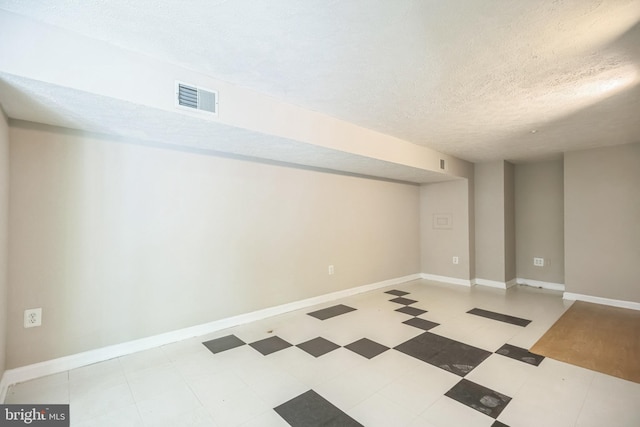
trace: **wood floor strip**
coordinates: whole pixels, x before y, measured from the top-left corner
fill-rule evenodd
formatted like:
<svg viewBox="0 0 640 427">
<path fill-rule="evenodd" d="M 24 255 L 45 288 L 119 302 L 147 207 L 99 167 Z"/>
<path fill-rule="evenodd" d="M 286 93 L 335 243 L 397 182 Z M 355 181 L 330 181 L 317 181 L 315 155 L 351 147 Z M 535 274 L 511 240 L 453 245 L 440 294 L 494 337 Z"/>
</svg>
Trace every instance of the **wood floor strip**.
<svg viewBox="0 0 640 427">
<path fill-rule="evenodd" d="M 640 383 L 640 311 L 576 301 L 530 350 L 534 353 L 631 381 Z"/>
</svg>

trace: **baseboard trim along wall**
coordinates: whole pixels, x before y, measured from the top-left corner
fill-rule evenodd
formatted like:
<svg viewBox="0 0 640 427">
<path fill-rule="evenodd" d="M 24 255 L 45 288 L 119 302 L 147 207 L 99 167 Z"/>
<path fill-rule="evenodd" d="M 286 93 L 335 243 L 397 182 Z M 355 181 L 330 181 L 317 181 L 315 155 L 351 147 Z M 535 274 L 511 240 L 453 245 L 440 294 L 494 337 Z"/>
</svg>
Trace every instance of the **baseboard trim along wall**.
<svg viewBox="0 0 640 427">
<path fill-rule="evenodd" d="M 618 300 L 606 298 L 568 292 L 564 292 L 563 299 L 575 301 L 575 300 L 599 304 L 607 305 L 616 307 L 636 310 L 640 310 L 640 303 L 636 302 L 622 300 Z"/>
<path fill-rule="evenodd" d="M 547 282 L 529 279 L 523 278 L 516 278 L 518 284 L 520 284 L 540 288 L 559 291 L 565 291 L 565 285 L 560 283 Z"/>
<path fill-rule="evenodd" d="M 470 287 L 476 285 L 485 286 L 502 289 L 507 289 L 517 284 L 516 278 L 506 282 L 501 282 L 478 278 L 470 279 L 463 279 L 446 276 L 434 275 L 435 274 L 422 273 L 420 278 L 427 280 Z"/>
<path fill-rule="evenodd" d="M 420 279 L 422 274 L 410 275 L 378 282 L 289 303 L 207 323 L 170 332 L 63 357 L 17 368 L 6 370 L 0 381 L 0 403 L 4 402 L 8 388 L 10 385 L 108 360 L 118 357 L 158 347 L 194 337 L 209 334 L 221 330 L 316 305 L 385 287 Z"/>
<path fill-rule="evenodd" d="M 495 281 L 486 279 L 476 278 L 469 280 L 431 274 L 423 273 L 419 276 L 423 279 L 446 283 L 471 287 L 476 285 L 496 288 L 501 289 L 507 289 L 518 284 L 559 291 L 565 291 L 565 284 L 540 281 L 522 278 L 515 278 L 505 282 Z"/>
<path fill-rule="evenodd" d="M 507 289 L 517 284 L 515 278 L 505 282 L 496 281 L 478 278 L 475 278 L 473 281 L 476 285 L 485 286 L 501 289 Z"/>
<path fill-rule="evenodd" d="M 423 273 L 419 275 L 422 279 L 452 284 L 470 287 L 473 286 L 473 282 L 468 279 L 463 279 L 445 276 L 436 275 L 432 274 Z"/>
</svg>

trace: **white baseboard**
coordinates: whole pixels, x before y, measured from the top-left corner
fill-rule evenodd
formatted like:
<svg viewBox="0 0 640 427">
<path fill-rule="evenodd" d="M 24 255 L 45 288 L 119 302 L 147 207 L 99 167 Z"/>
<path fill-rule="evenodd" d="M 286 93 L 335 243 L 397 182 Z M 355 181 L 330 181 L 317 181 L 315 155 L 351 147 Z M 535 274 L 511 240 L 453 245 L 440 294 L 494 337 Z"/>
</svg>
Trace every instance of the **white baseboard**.
<svg viewBox="0 0 640 427">
<path fill-rule="evenodd" d="M 565 285 L 560 283 L 547 282 L 529 279 L 523 278 L 517 278 L 517 283 L 529 286 L 552 290 L 561 291 L 565 291 Z"/>
<path fill-rule="evenodd" d="M 623 308 L 636 310 L 640 310 L 640 303 L 636 302 L 622 300 L 618 300 L 606 298 L 568 292 L 564 292 L 563 299 L 576 301 L 575 300 L 618 307 Z"/>
<path fill-rule="evenodd" d="M 476 285 L 485 286 L 501 289 L 508 289 L 516 284 L 516 279 L 512 279 L 506 282 L 503 282 L 477 278 L 476 277 L 473 281 Z"/>
<path fill-rule="evenodd" d="M 473 282 L 470 280 L 437 275 L 431 274 L 423 273 L 419 275 L 423 279 L 452 284 L 470 287 L 473 285 Z"/>
<path fill-rule="evenodd" d="M 209 334 L 217 331 L 316 305 L 385 287 L 420 279 L 422 274 L 413 274 L 406 276 L 387 280 L 331 293 L 285 304 L 178 330 L 80 353 L 25 366 L 5 371 L 0 382 L 0 403 L 3 403 L 9 386 L 18 383 L 100 362 L 169 344 L 193 337 Z"/>
</svg>

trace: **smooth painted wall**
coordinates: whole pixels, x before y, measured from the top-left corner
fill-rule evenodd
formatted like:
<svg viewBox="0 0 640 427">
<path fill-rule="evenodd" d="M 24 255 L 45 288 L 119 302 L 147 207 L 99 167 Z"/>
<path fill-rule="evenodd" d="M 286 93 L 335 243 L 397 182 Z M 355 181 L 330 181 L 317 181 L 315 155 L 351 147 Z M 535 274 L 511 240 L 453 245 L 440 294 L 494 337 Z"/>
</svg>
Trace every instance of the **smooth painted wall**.
<svg viewBox="0 0 640 427">
<path fill-rule="evenodd" d="M 475 220 L 475 179 L 473 176 L 467 180 L 468 186 L 468 198 L 469 212 L 468 210 L 469 218 L 468 217 L 469 231 L 468 238 L 469 244 L 469 277 L 472 279 L 476 277 L 476 255 L 475 248 L 476 243 Z"/>
<path fill-rule="evenodd" d="M 464 178 L 451 181 L 421 185 L 420 200 L 421 260 L 421 271 L 425 273 L 462 279 L 471 279 L 471 264 L 469 244 L 469 181 Z M 450 227 L 441 227 L 434 224 L 434 216 L 444 216 L 451 219 Z M 455 265 L 452 260 L 455 255 L 459 258 L 459 264 Z"/>
<path fill-rule="evenodd" d="M 515 212 L 515 169 L 513 164 L 508 162 L 504 162 L 504 235 L 505 240 L 504 245 L 505 273 L 505 283 L 516 278 L 516 241 Z"/>
<path fill-rule="evenodd" d="M 516 261 L 517 277 L 521 278 L 564 285 L 564 178 L 563 159 L 515 165 L 515 213 L 516 235 Z M 533 266 L 533 257 L 542 257 L 546 264 L 542 267 Z"/>
<path fill-rule="evenodd" d="M 564 158 L 565 258 L 565 280 L 567 292 L 640 303 L 640 143 L 626 145 L 566 153 Z"/>
<path fill-rule="evenodd" d="M 11 122 L 10 301 L 8 332 L 8 367 L 12 368 L 173 330 L 323 294 L 420 272 L 419 186 L 415 186 L 124 143 L 43 125 Z M 21 325 L 24 308 L 43 307 L 43 327 L 24 330 Z M 336 274 L 329 277 L 327 267 L 334 264 Z"/>
<path fill-rule="evenodd" d="M 504 271 L 505 267 L 504 260 L 505 247 L 504 232 L 504 161 L 496 161 L 476 164 L 474 174 L 475 198 L 475 240 L 476 278 L 504 282 L 505 278 Z"/>
<path fill-rule="evenodd" d="M 475 242 L 475 278 L 492 281 L 505 283 L 515 278 L 515 209 L 514 166 L 508 162 L 500 160 L 475 164 L 474 177 L 474 208 Z"/>
<path fill-rule="evenodd" d="M 9 248 L 8 235 L 9 199 L 9 129 L 7 119 L 1 107 L 0 108 L 0 379 L 6 368 L 6 355 L 7 343 L 6 333 L 7 329 L 8 293 L 8 246 Z"/>
</svg>

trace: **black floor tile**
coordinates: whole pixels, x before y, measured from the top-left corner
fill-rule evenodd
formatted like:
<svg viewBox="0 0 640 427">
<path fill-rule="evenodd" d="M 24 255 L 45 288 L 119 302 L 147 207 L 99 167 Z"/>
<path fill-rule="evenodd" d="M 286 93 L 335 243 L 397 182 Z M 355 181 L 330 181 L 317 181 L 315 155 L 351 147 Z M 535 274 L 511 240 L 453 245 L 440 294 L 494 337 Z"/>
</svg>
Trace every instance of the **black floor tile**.
<svg viewBox="0 0 640 427">
<path fill-rule="evenodd" d="M 291 344 L 281 338 L 277 336 L 273 336 L 250 344 L 249 345 L 258 351 L 265 356 L 292 346 Z"/>
<path fill-rule="evenodd" d="M 358 426 L 363 427 L 362 425 L 345 413 L 342 413 L 322 424 L 322 427 L 356 427 Z"/>
<path fill-rule="evenodd" d="M 313 339 L 297 345 L 301 349 L 315 357 L 319 357 L 336 349 L 341 347 L 340 346 L 322 337 L 318 337 Z"/>
<path fill-rule="evenodd" d="M 509 426 L 497 420 L 490 426 L 493 427 L 509 427 Z"/>
<path fill-rule="evenodd" d="M 339 426 L 350 427 L 363 426 L 325 399 L 313 390 L 310 390 L 280 405 L 274 409 L 283 419 L 293 427 L 312 427 Z"/>
<path fill-rule="evenodd" d="M 463 379 L 453 387 L 444 395 L 466 405 L 495 419 L 502 411 L 512 398 L 467 380 Z"/>
<path fill-rule="evenodd" d="M 203 345 L 209 349 L 214 354 L 244 345 L 246 343 L 234 335 L 229 335 L 224 337 L 223 337 L 204 342 L 203 341 Z"/>
<path fill-rule="evenodd" d="M 385 293 L 397 296 L 401 296 L 408 295 L 409 293 L 404 291 L 398 290 L 389 290 L 391 291 L 386 291 Z"/>
<path fill-rule="evenodd" d="M 464 376 L 480 364 L 484 360 L 491 355 L 491 352 L 481 349 L 444 337 L 428 332 L 426 332 L 395 347 L 395 349 L 408 355 L 458 375 Z"/>
<path fill-rule="evenodd" d="M 395 310 L 395 311 L 399 312 L 413 316 L 417 316 L 425 313 L 428 311 L 413 307 L 409 306 L 405 306 Z"/>
<path fill-rule="evenodd" d="M 405 305 L 409 305 L 417 302 L 418 301 L 402 297 L 399 297 L 392 299 L 389 301 L 396 303 Z"/>
<path fill-rule="evenodd" d="M 470 372 L 492 354 L 491 352 L 452 340 L 453 342 L 445 347 L 437 354 L 426 362 L 463 377 Z"/>
<path fill-rule="evenodd" d="M 544 360 L 544 356 L 539 355 L 532 353 L 525 349 L 508 344 L 506 344 L 496 351 L 497 355 L 498 354 L 518 360 L 533 365 L 537 366 Z"/>
<path fill-rule="evenodd" d="M 472 314 L 491 319 L 515 325 L 524 327 L 531 323 L 531 320 L 524 319 L 512 316 L 494 312 L 477 308 L 467 311 L 467 313 Z"/>
<path fill-rule="evenodd" d="M 334 306 L 315 311 L 307 314 L 320 320 L 324 320 L 340 315 L 356 310 L 357 309 L 344 305 L 341 304 Z"/>
<path fill-rule="evenodd" d="M 376 356 L 390 349 L 389 348 L 381 344 L 375 342 L 366 338 L 364 338 L 349 344 L 344 347 L 366 358 L 371 359 Z"/>
<path fill-rule="evenodd" d="M 453 340 L 431 333 L 426 332 L 393 348 L 408 355 L 423 361 L 427 362 L 430 358 L 434 356 L 450 343 Z"/>
<path fill-rule="evenodd" d="M 401 323 L 405 324 L 418 328 L 422 329 L 426 331 L 431 329 L 439 325 L 438 323 L 433 322 L 423 319 L 416 317 L 415 317 Z"/>
</svg>

